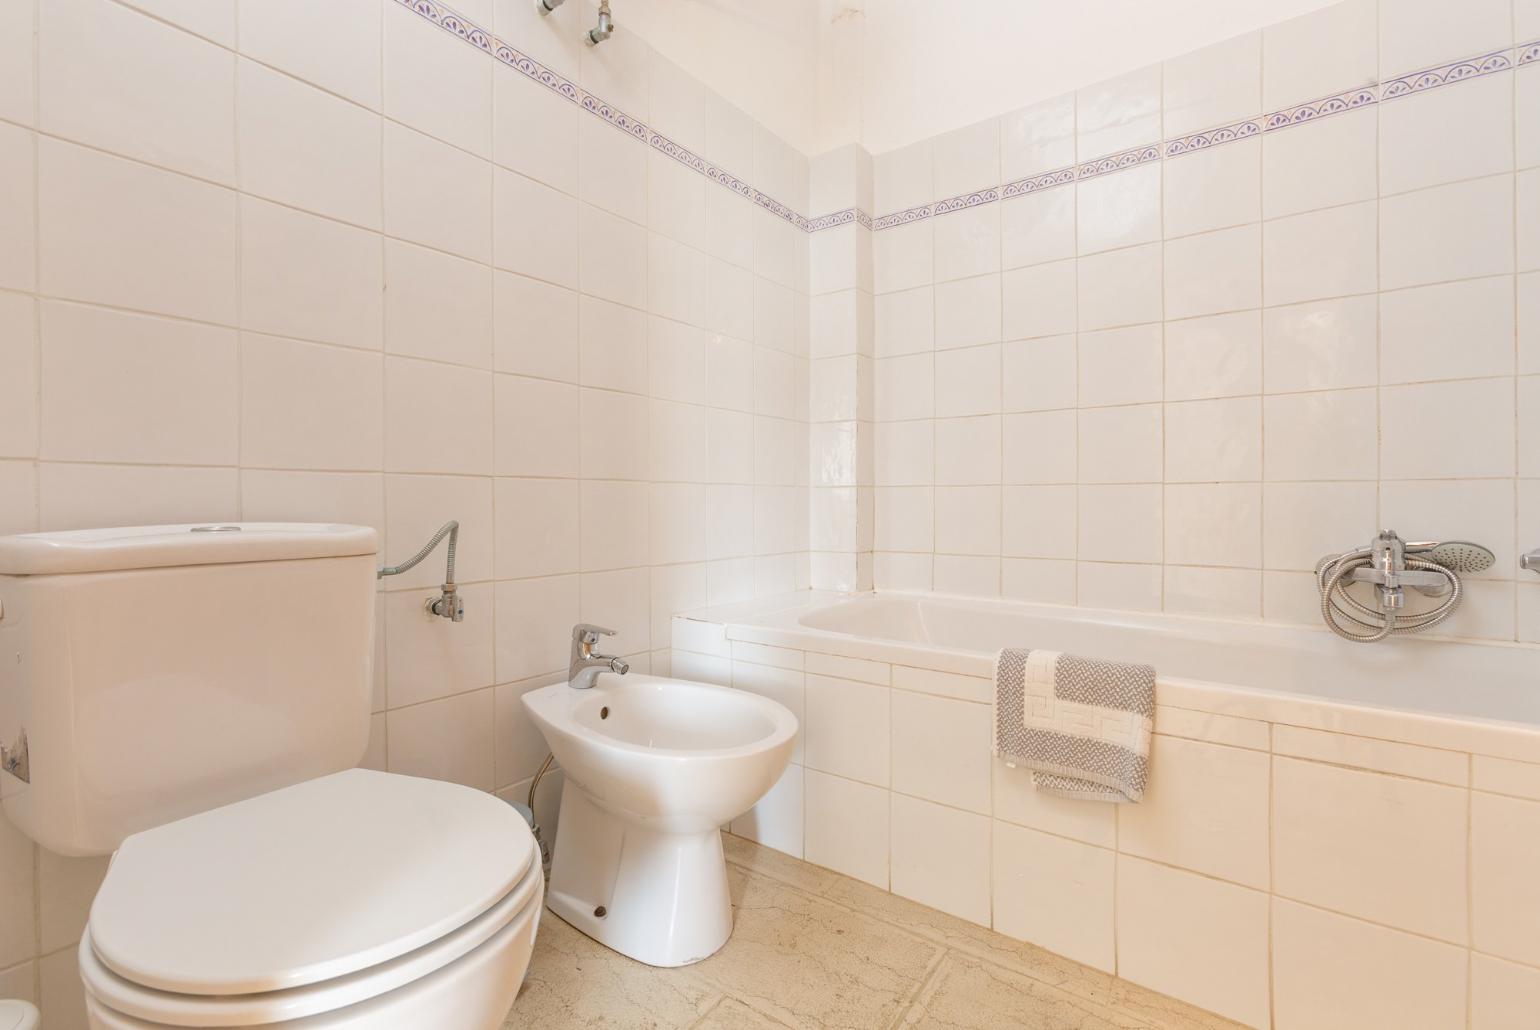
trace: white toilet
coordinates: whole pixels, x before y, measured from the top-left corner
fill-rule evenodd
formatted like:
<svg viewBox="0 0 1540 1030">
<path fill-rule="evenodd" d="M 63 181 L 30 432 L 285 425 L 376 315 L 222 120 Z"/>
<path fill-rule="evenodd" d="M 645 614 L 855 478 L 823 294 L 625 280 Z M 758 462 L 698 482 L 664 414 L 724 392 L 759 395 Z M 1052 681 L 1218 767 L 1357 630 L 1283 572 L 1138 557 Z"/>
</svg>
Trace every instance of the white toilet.
<svg viewBox="0 0 1540 1030">
<path fill-rule="evenodd" d="M 0 1000 L 0 1030 L 35 1030 L 39 1025 L 39 1016 L 36 1008 L 29 1003 L 15 1000 Z"/>
<path fill-rule="evenodd" d="M 526 971 L 542 906 L 543 875 L 532 837 L 520 815 L 497 798 L 464 786 L 352 768 L 366 749 L 372 685 L 376 533 L 352 526 L 248 524 L 216 527 L 169 526 L 0 537 L 0 730 L 8 771 L 0 774 L 0 796 L 6 816 L 42 846 L 67 855 L 115 853 L 78 949 L 90 1026 L 110 1030 L 237 1026 L 323 1030 L 435 1027 L 476 1030 L 501 1026 Z"/>
</svg>

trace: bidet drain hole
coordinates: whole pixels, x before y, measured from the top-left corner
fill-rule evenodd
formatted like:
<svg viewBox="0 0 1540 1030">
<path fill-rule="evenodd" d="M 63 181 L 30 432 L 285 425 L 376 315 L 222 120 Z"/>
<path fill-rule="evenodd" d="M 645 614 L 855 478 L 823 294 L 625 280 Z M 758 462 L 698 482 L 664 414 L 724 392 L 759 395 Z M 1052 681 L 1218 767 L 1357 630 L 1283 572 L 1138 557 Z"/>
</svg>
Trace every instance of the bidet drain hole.
<svg viewBox="0 0 1540 1030">
<path fill-rule="evenodd" d="M 606 705 L 606 707 L 601 707 L 600 715 L 601 719 L 607 719 L 609 714 L 609 709 Z"/>
<path fill-rule="evenodd" d="M 607 915 L 607 910 L 605 906 L 597 906 L 594 911 L 594 916 L 597 918 L 603 918 Z"/>
</svg>

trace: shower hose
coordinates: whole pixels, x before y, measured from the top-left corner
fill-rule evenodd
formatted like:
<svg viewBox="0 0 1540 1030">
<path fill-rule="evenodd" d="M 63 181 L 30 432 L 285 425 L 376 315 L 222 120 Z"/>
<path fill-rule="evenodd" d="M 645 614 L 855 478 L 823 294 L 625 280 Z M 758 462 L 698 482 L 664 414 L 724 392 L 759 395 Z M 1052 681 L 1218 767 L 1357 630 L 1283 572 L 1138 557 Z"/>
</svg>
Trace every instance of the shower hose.
<svg viewBox="0 0 1540 1030">
<path fill-rule="evenodd" d="M 1321 598 L 1321 613 L 1326 625 L 1339 636 L 1353 642 L 1372 643 L 1393 635 L 1413 634 L 1427 630 L 1443 622 L 1455 611 L 1462 599 L 1461 579 L 1452 570 L 1434 562 L 1410 556 L 1404 559 L 1406 569 L 1436 573 L 1444 576 L 1450 587 L 1449 595 L 1436 608 L 1413 614 L 1402 614 L 1396 610 L 1381 610 L 1369 607 L 1352 596 L 1347 589 L 1353 570 L 1374 564 L 1369 549 L 1348 552 L 1322 561 L 1315 571 Z"/>
</svg>

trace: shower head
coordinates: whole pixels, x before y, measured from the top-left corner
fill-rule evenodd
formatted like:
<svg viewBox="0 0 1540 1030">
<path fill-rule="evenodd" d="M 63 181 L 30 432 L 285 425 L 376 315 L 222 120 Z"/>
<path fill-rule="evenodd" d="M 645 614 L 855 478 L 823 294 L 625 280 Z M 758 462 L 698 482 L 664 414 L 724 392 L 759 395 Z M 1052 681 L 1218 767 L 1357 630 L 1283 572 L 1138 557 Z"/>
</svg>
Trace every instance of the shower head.
<svg viewBox="0 0 1540 1030">
<path fill-rule="evenodd" d="M 1490 569 L 1495 563 L 1496 559 L 1493 552 L 1481 545 L 1465 541 L 1450 541 L 1421 545 L 1408 545 L 1407 554 L 1432 562 L 1459 574 L 1477 574 Z"/>
</svg>

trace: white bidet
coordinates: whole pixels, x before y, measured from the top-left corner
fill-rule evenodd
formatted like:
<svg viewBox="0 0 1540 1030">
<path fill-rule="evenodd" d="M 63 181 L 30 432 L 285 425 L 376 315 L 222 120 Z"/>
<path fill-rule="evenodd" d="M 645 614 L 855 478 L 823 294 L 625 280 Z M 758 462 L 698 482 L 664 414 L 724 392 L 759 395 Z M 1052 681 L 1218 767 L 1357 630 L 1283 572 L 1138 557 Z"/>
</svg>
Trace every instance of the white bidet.
<svg viewBox="0 0 1540 1030">
<path fill-rule="evenodd" d="M 654 966 L 678 966 L 700 961 L 721 948 L 731 932 L 732 914 L 719 828 L 752 807 L 777 781 L 789 762 L 797 729 L 797 718 L 781 704 L 745 691 L 653 676 L 604 674 L 591 689 L 578 690 L 564 683 L 529 692 L 522 698 L 566 776 L 547 905 L 565 921 L 614 950 Z"/>
</svg>

